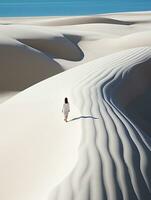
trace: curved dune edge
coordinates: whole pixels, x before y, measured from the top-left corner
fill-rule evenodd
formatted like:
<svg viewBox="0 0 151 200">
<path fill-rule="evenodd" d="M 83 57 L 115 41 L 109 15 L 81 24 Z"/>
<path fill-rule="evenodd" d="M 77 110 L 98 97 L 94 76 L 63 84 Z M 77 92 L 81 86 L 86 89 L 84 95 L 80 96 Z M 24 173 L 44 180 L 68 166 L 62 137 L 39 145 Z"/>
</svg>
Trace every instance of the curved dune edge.
<svg viewBox="0 0 151 200">
<path fill-rule="evenodd" d="M 2 124 L 1 129 L 5 131 L 5 135 L 1 135 L 1 144 L 3 159 L 3 164 L 0 171 L 1 175 L 0 185 L 3 192 L 0 198 L 13 200 L 26 199 L 30 200 L 51 199 L 49 200 L 62 199 L 71 200 L 80 198 L 84 200 L 91 199 L 110 199 L 114 200 L 121 199 L 135 199 L 148 200 L 151 196 L 151 175 L 150 171 L 151 159 L 151 140 L 147 133 L 142 132 L 138 125 L 127 117 L 122 110 L 122 106 L 123 101 L 118 98 L 116 94 L 122 84 L 131 73 L 127 74 L 130 70 L 135 69 L 133 74 L 139 77 L 142 84 L 142 94 L 150 86 L 150 82 L 144 82 L 138 69 L 146 65 L 146 70 L 145 77 L 148 76 L 147 70 L 150 68 L 151 48 L 147 47 L 145 48 L 138 48 L 120 52 L 88 63 L 75 68 L 39 83 L 19 94 L 15 97 L 9 100 L 0 107 L 0 119 Z M 72 111 L 69 119 L 75 119 L 67 124 L 64 123 L 60 112 L 64 96 L 68 96 L 70 100 Z M 128 100 L 124 98 L 124 100 L 129 103 L 133 100 L 130 96 Z M 131 82 L 127 82 L 127 88 L 131 86 Z M 57 87 L 57 92 L 51 93 Z M 136 90 L 133 94 L 139 95 Z M 9 120 L 9 128 L 6 127 Z M 82 141 L 79 141 L 82 133 Z"/>
<path fill-rule="evenodd" d="M 129 119 L 126 114 L 126 111 L 123 112 L 123 106 L 130 103 L 134 98 L 138 98 L 142 94 L 151 86 L 151 72 L 149 76 L 151 60 L 151 48 L 142 48 L 140 49 L 134 49 L 113 55 L 108 61 L 104 59 L 90 63 L 96 68 L 80 80 L 73 90 L 73 94 L 77 106 L 80 110 L 82 115 L 86 113 L 91 116 L 99 118 L 99 119 L 82 120 L 82 129 L 83 137 L 79 149 L 79 159 L 72 173 L 53 191 L 48 199 L 52 200 L 59 199 L 65 199 L 69 200 L 82 198 L 83 200 L 92 199 L 97 199 L 95 200 L 106 199 L 136 199 L 147 200 L 151 198 L 151 174 L 150 170 L 151 162 L 151 136 L 142 130 L 133 118 Z"/>
<path fill-rule="evenodd" d="M 20 23 L 26 24 L 26 23 L 34 25 L 54 26 L 71 25 L 81 24 L 98 23 L 115 24 L 129 25 L 133 24 L 133 22 L 121 21 L 116 19 L 106 18 L 101 16 L 97 16 L 97 15 L 95 16 L 78 16 L 70 17 L 48 18 L 50 17 L 46 18 L 40 19 L 36 21 L 34 17 L 33 16 L 33 21 L 32 19 L 28 20 L 29 19 L 23 20 L 20 22 L 16 20 L 15 19 L 15 23 L 21 24 Z M 9 20 L 7 21 L 6 19 L 5 23 L 11 23 L 14 21 L 10 19 L 10 22 Z M 3 23 L 3 19 L 1 19 L 1 23 Z"/>
<path fill-rule="evenodd" d="M 128 49 L 146 46 L 151 46 L 151 38 L 150 36 L 151 30 L 150 26 L 151 22 L 150 12 L 139 13 L 124 13 L 89 16 L 65 17 L 41 17 L 9 18 L 0 18 L 0 58 L 1 62 L 0 71 L 0 102 L 3 102 L 18 93 L 41 81 L 64 71 L 99 58 L 105 56 Z"/>
<path fill-rule="evenodd" d="M 120 24 L 130 25 L 133 24 L 143 22 L 147 22 L 151 20 L 150 13 L 151 15 L 151 12 L 150 11 L 147 11 L 143 12 L 125 12 L 101 14 L 84 16 L 51 16 L 29 17 L 1 17 L 0 19 L 0 23 L 3 24 L 13 24 L 11 23 L 19 24 L 23 24 L 42 25 L 46 25 L 44 26 L 53 25 L 69 25 L 95 23 Z"/>
</svg>

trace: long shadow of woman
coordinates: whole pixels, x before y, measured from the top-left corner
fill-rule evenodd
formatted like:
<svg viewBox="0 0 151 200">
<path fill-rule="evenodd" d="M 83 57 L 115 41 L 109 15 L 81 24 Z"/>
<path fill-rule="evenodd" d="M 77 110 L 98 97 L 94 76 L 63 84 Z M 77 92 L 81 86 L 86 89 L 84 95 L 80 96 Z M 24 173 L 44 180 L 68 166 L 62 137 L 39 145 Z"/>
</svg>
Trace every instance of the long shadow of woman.
<svg viewBox="0 0 151 200">
<path fill-rule="evenodd" d="M 77 117 L 70 120 L 68 122 L 80 119 L 84 119 L 88 118 L 95 119 L 100 119 L 92 116 L 79 116 L 81 117 Z"/>
</svg>

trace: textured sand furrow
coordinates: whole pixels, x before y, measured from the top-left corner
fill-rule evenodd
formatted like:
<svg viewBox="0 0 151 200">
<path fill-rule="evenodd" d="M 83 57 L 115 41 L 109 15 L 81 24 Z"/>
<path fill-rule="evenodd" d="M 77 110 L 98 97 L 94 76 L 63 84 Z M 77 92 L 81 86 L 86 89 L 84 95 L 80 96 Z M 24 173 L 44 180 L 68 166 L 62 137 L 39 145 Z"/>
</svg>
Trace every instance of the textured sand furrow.
<svg viewBox="0 0 151 200">
<path fill-rule="evenodd" d="M 96 142 L 97 130 L 95 126 L 94 125 L 94 121 L 90 119 L 89 120 L 89 124 L 88 131 L 89 129 L 93 130 L 93 134 L 90 134 L 88 144 L 90 151 L 90 156 L 92 165 L 91 166 L 91 172 L 90 170 L 91 176 L 91 199 L 94 195 L 95 193 L 96 197 L 96 198 L 101 199 L 103 198 L 102 193 L 103 195 L 102 188 L 103 188 L 102 184 L 103 180 L 99 180 L 101 179 L 101 161 L 102 163 L 99 151 L 99 147 L 98 147 Z M 92 102 L 93 98 L 91 95 L 90 91 L 89 91 L 93 84 L 93 81 L 91 81 L 91 83 L 89 79 L 89 84 L 88 82 L 84 87 L 83 93 L 85 98 L 84 99 L 86 103 L 85 107 L 85 111 L 83 108 L 83 115 L 87 111 L 89 116 L 93 116 L 92 112 L 91 111 L 93 103 Z M 89 101 L 86 100 L 87 95 L 91 96 L 90 97 Z M 94 156 L 95 154 L 95 158 Z M 85 123 L 86 125 L 86 122 Z M 101 187 L 101 190 L 100 189 Z"/>
<path fill-rule="evenodd" d="M 136 189 L 136 194 L 139 194 L 140 197 L 139 191 L 141 190 L 139 189 L 143 190 L 143 187 L 145 183 L 143 180 L 142 175 L 140 171 L 140 166 L 139 168 L 140 162 L 140 155 L 138 150 L 135 146 L 135 143 L 131 141 L 130 145 L 131 151 L 130 155 L 133 155 L 132 158 L 131 162 L 131 166 L 134 166 L 130 168 L 134 169 L 135 168 L 137 172 L 137 174 L 133 169 L 131 177 L 132 179 L 134 189 L 135 187 Z M 132 139 L 128 138 L 130 142 L 130 140 Z M 135 152 L 134 156 L 133 154 L 133 152 Z M 126 132 L 129 133 L 129 130 Z M 142 185 L 139 184 L 142 183 Z M 145 193 L 147 192 L 146 190 Z M 139 181 L 138 179 L 139 177 Z"/>
<path fill-rule="evenodd" d="M 88 72 L 83 80 L 79 80 L 75 87 L 73 94 L 75 101 L 81 112 L 82 116 L 86 115 L 96 117 L 99 119 L 93 119 L 82 120 L 83 139 L 82 139 L 79 150 L 79 160 L 75 168 L 72 173 L 72 179 L 69 181 L 74 181 L 73 194 L 73 199 L 107 199 L 111 200 L 115 199 L 141 199 L 141 200 L 150 198 L 150 193 L 148 189 L 148 177 L 145 175 L 142 163 L 146 162 L 146 165 L 149 165 L 150 155 L 148 148 L 146 148 L 144 144 L 133 125 L 121 115 L 118 109 L 113 105 L 112 96 L 114 93 L 114 87 L 116 88 L 118 82 L 119 86 L 124 77 L 125 71 L 123 75 L 124 70 L 128 70 L 140 63 L 148 59 L 151 54 L 151 50 L 148 48 L 144 48 L 138 49 L 131 50 L 120 59 L 118 54 L 112 57 L 113 62 L 108 64 L 102 61 L 101 67 L 98 61 L 97 66 L 94 70 Z M 82 164 L 90 167 L 83 167 L 81 173 L 80 171 Z M 83 146 L 87 150 L 81 151 Z M 85 160 L 83 164 L 81 159 Z M 82 152 L 82 158 L 80 155 Z M 84 185 L 88 182 L 86 186 Z"/>
<path fill-rule="evenodd" d="M 84 143 L 81 143 L 81 145 L 86 147 L 87 151 L 86 156 L 87 154 L 87 158 L 88 162 L 87 160 L 86 164 L 88 167 L 87 166 L 87 171 L 85 170 L 83 171 L 81 176 L 77 175 L 74 180 L 75 180 L 75 185 L 79 186 L 78 185 L 76 181 L 77 179 L 80 184 L 79 187 L 77 189 L 78 199 L 84 199 L 91 198 L 88 195 L 90 189 L 90 195 L 91 197 L 92 193 L 91 187 L 88 187 L 87 186 L 86 182 L 90 182 L 90 186 L 91 186 L 91 181 L 89 180 L 93 177 L 90 177 L 91 173 L 90 173 L 92 169 L 90 167 L 91 165 L 89 164 L 93 162 L 91 154 L 93 153 L 91 152 L 95 152 L 96 157 L 98 157 L 97 161 L 99 159 L 98 154 L 94 146 L 93 145 L 94 149 L 89 149 L 87 146 L 90 140 L 91 139 L 87 137 L 87 135 L 89 131 L 89 126 L 88 128 L 84 122 L 83 124 L 83 128 L 85 131 L 85 137 L 83 139 Z M 88 104 L 89 103 L 84 101 L 84 94 L 81 90 L 81 97 L 84 103 L 84 104 L 81 105 L 81 114 L 85 113 L 85 111 L 87 111 Z M 85 181 L 83 183 L 81 186 L 81 179 Z M 91 128 L 93 128 L 92 124 L 89 124 Z M 86 187 L 84 190 L 81 188 Z M 89 112 L 86 113 L 89 115 Z M 85 157 L 85 154 L 82 155 Z M 84 84 L 83 88 L 85 86 Z M 79 91 L 78 92 L 79 94 Z"/>
<path fill-rule="evenodd" d="M 118 149 L 116 150 L 116 153 L 115 156 L 113 155 L 114 158 L 114 162 L 115 160 L 120 159 L 118 157 L 120 157 Z M 113 132 L 114 131 L 114 127 L 111 135 L 111 140 L 110 140 L 112 142 L 112 138 L 116 145 L 118 145 L 118 142 L 115 142 L 116 140 L 114 141 L 114 137 L 112 137 L 113 136 L 115 135 L 113 134 L 114 132 Z M 118 164 L 121 164 L 119 160 L 117 165 L 118 166 Z M 102 98 L 100 98 L 100 102 Z M 113 124 L 115 123 L 112 121 Z M 99 86 L 101 83 L 99 83 Z M 116 148 L 116 146 L 114 148 Z M 122 185 L 121 183 L 120 185 Z M 116 131 L 115 131 L 116 134 Z M 98 92 L 99 93 L 99 92 Z M 112 130 L 112 129 L 111 130 Z M 113 135 L 112 135 L 113 134 Z M 116 138 L 116 137 L 115 137 Z M 118 141 L 118 140 L 117 140 Z M 114 144 L 114 143 L 113 143 Z M 118 155 L 118 156 L 117 156 Z M 115 163 L 116 163 L 116 162 Z M 120 171 L 119 171 L 120 172 Z"/>
<path fill-rule="evenodd" d="M 102 118 L 103 118 L 105 130 L 106 130 L 107 142 L 106 147 L 107 145 L 107 152 L 109 156 L 110 160 L 109 158 L 109 163 L 107 165 L 111 167 L 110 172 L 112 168 L 112 173 L 114 174 L 109 174 L 110 178 L 115 177 L 114 173 L 115 171 L 115 163 L 110 150 L 109 139 L 109 134 L 108 125 L 106 124 L 106 120 L 107 120 L 109 124 L 109 120 L 107 116 L 103 107 L 101 105 L 101 109 L 100 110 Z M 117 190 L 117 194 L 112 193 L 112 195 L 111 193 L 113 199 L 115 199 L 119 196 L 120 196 L 119 192 L 120 192 L 120 188 L 119 191 Z M 116 179 L 114 178 L 112 179 L 114 180 L 113 183 L 111 182 L 112 187 L 116 186 L 115 187 L 118 188 L 117 184 L 118 186 L 118 184 Z M 107 188 L 110 188 L 108 187 L 109 185 L 107 182 Z M 113 191 L 116 191 L 114 187 L 113 189 Z M 109 199 L 111 198 L 109 195 Z M 100 106 L 100 101 L 99 104 Z"/>
<path fill-rule="evenodd" d="M 122 149 L 120 146 L 119 151 L 115 153 L 115 155 L 112 155 L 116 158 L 114 159 L 119 159 L 117 158 L 121 155 L 117 156 L 118 152 L 121 153 L 122 150 L 122 159 L 124 170 L 125 172 L 126 170 L 127 175 L 128 176 L 124 178 L 126 178 L 125 181 L 127 181 L 127 186 L 129 181 L 129 184 L 131 184 L 131 180 L 128 180 L 129 173 L 127 167 L 126 162 L 125 164 L 125 160 L 128 160 L 124 157 L 123 156 L 123 149 L 125 152 L 125 149 L 131 150 L 128 157 L 130 157 L 131 154 L 132 156 L 132 152 L 136 152 L 137 151 L 130 146 L 136 145 L 131 143 L 133 142 L 129 142 L 131 141 L 129 137 L 127 137 L 128 131 L 123 127 L 123 125 L 118 123 L 119 117 L 118 119 L 118 115 L 116 116 L 112 111 L 112 107 L 109 107 L 108 104 L 104 103 L 106 108 L 107 108 L 107 111 L 109 115 L 112 119 L 115 126 L 116 126 L 116 130 L 115 132 L 117 133 L 121 143 L 122 140 Z M 130 193 L 129 197 L 129 198 L 133 198 L 132 197 L 133 192 L 134 191 L 130 192 L 130 189 L 133 187 L 129 185 L 130 188 L 128 192 Z M 110 99 L 110 96 L 108 96 L 110 94 L 107 94 L 108 98 Z M 121 172 L 119 171 L 119 167 L 117 164 L 118 168 L 118 172 Z M 105 97 L 106 96 L 106 92 L 104 92 Z M 126 196 L 125 197 L 127 200 L 128 198 L 127 196 Z M 135 198 L 137 197 L 133 196 L 134 199 L 137 199 Z M 122 182 L 120 185 L 124 186 L 123 185 Z M 119 164 L 122 164 L 120 161 Z M 115 140 L 114 142 L 117 144 Z M 132 162 L 131 165 L 133 165 Z M 122 188 L 125 189 L 125 188 L 126 187 Z M 111 82 L 107 83 L 108 84 Z M 127 134 L 125 134 L 126 132 Z"/>
<path fill-rule="evenodd" d="M 146 146 L 139 137 L 134 139 L 133 135 L 132 137 L 133 141 L 135 141 L 135 144 L 139 151 L 140 157 L 140 164 L 141 172 L 143 175 L 144 181 L 145 179 L 147 186 L 148 184 L 148 188 L 150 191 L 149 187 L 150 189 L 149 185 L 150 185 L 148 182 L 147 177 L 149 177 L 149 173 L 147 176 L 146 173 L 144 170 L 144 168 L 145 170 L 144 165 L 147 161 L 148 160 L 150 160 L 150 150 L 148 150 L 148 148 Z M 136 134 L 134 135 L 138 135 L 138 131 L 136 129 L 131 129 L 130 131 L 129 129 L 129 132 L 133 132 L 131 131 L 134 130 L 132 131 Z"/>
<path fill-rule="evenodd" d="M 138 157 L 136 159 L 136 153 L 135 155 L 134 153 L 132 164 L 136 170 L 136 174 L 133 170 L 131 171 L 130 169 L 130 172 L 132 180 L 134 187 L 135 189 L 136 187 L 136 192 L 139 196 L 141 195 L 140 199 L 141 198 L 142 200 L 143 196 L 144 195 L 139 194 L 140 188 L 142 192 L 142 194 L 146 193 L 145 194 L 149 194 L 149 192 L 149 191 L 146 187 L 146 185 L 144 177 L 142 173 L 140 165 L 140 161 L 141 159 L 138 151 L 137 148 L 133 148 L 131 153 L 135 151 L 135 154 L 136 152 L 138 153 Z M 143 162 L 146 160 L 143 158 L 142 162 Z M 130 144 L 133 145 L 134 145 L 134 143 Z M 148 197 L 149 199 L 150 195 Z M 145 159 L 148 160 L 150 159 Z M 147 199 L 147 195 L 146 196 Z M 145 155 L 144 156 L 145 158 Z"/>
<path fill-rule="evenodd" d="M 133 184 L 132 186 L 131 178 L 129 172 L 128 167 L 125 161 L 124 152 L 123 152 L 125 147 L 127 148 L 129 147 L 130 149 L 130 145 L 128 141 L 127 140 L 126 142 L 127 138 L 124 138 L 124 143 L 122 139 L 121 141 L 120 135 L 122 134 L 118 134 L 119 132 L 122 133 L 121 128 L 122 127 L 118 128 L 120 125 L 117 125 L 118 119 L 117 121 L 115 120 L 116 116 L 114 116 L 114 120 L 116 125 L 117 132 L 118 144 L 120 150 L 117 155 L 120 157 L 118 159 L 115 154 L 115 156 L 114 156 L 117 161 L 116 167 L 118 168 L 118 172 L 117 176 L 119 177 L 119 182 L 121 186 L 121 188 L 123 195 L 124 198 L 129 199 L 134 198 L 132 199 L 137 199 L 135 193 L 133 189 Z M 133 152 L 129 150 L 130 151 L 129 154 Z M 125 187 L 126 184 L 129 187 Z"/>
<path fill-rule="evenodd" d="M 144 192 L 146 194 L 150 191 L 147 192 L 147 190 L 143 191 L 143 187 L 145 183 L 146 182 L 142 183 L 142 184 L 138 190 L 137 193 L 140 193 L 138 191 L 142 190 L 142 195 L 140 197 L 142 200 Z M 144 158 L 145 154 L 144 156 L 145 151 L 141 150 L 139 150 L 138 156 L 139 155 L 143 155 Z M 144 181 L 140 179 L 141 180 L 136 180 L 136 183 L 140 183 Z M 139 165 L 139 162 L 138 165 L 135 161 L 135 168 L 136 170 Z M 134 144 L 138 147 L 136 148 L 141 149 L 141 146 L 138 146 L 138 144 Z M 133 150 L 133 152 L 137 152 L 137 150 Z M 148 197 L 149 199 L 150 195 L 147 197 L 147 194 L 146 197 L 147 199 Z M 137 177 L 141 177 L 142 174 L 139 174 L 141 175 Z M 132 132 L 130 130 L 127 132 Z M 146 160 L 150 160 L 148 159 L 150 158 L 146 159 Z M 137 134 L 136 132 L 135 134 Z"/>
</svg>

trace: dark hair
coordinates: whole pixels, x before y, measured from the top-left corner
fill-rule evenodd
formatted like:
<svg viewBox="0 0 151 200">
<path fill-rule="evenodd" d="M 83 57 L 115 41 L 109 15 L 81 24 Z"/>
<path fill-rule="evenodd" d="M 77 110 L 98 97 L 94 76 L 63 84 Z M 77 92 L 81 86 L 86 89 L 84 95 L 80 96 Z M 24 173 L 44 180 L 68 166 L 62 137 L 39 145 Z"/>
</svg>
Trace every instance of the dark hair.
<svg viewBox="0 0 151 200">
<path fill-rule="evenodd" d="M 68 98 L 67 97 L 64 99 L 65 103 L 68 103 Z"/>
</svg>

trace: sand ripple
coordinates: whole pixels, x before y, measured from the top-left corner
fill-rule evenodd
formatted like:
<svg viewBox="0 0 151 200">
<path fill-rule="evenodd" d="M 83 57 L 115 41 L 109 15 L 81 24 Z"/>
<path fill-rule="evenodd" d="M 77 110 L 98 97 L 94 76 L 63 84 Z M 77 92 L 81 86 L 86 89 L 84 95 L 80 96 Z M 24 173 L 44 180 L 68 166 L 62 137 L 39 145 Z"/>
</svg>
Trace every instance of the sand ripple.
<svg viewBox="0 0 151 200">
<path fill-rule="evenodd" d="M 151 199 L 151 174 L 150 170 L 151 166 L 151 140 L 147 133 L 143 132 L 139 127 L 139 124 L 136 124 L 133 119 L 129 119 L 124 106 L 131 103 L 134 98 L 139 98 L 140 92 L 138 85 L 139 83 L 142 89 L 141 93 L 145 92 L 146 88 L 150 87 L 150 82 L 145 79 L 148 76 L 148 80 L 151 80 L 151 75 L 149 75 L 151 61 L 151 48 L 138 48 L 119 53 L 113 55 L 111 60 L 100 59 L 90 64 L 94 66 L 93 70 L 88 70 L 88 72 L 83 79 L 78 81 L 74 88 L 73 93 L 74 99 L 83 116 L 86 115 L 92 116 L 92 118 L 86 120 L 82 119 L 82 131 L 83 137 L 79 149 L 79 158 L 76 166 L 70 175 L 54 190 L 49 199 L 67 199 L 65 200 L 78 199 L 86 200 L 88 199 L 103 200 L 107 199 L 112 200 L 126 199 L 147 200 Z M 127 92 L 129 88 L 133 88 L 133 95 Z M 133 71 L 134 76 L 130 78 L 132 72 Z M 122 99 L 122 94 L 125 94 L 124 99 Z M 143 75 L 141 70 L 144 70 Z M 142 67 L 145 65 L 145 69 Z"/>
</svg>

